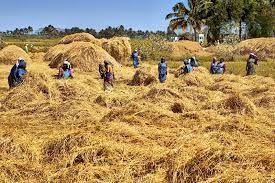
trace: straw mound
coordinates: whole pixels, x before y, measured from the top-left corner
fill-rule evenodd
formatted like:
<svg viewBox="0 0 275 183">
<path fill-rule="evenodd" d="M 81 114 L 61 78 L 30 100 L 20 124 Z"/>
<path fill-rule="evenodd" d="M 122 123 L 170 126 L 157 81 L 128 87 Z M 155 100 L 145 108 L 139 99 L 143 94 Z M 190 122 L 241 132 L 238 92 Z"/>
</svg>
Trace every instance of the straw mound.
<svg viewBox="0 0 275 183">
<path fill-rule="evenodd" d="M 32 61 L 31 60 L 28 54 L 22 49 L 21 48 L 14 45 L 11 45 L 4 48 L 5 49 L 0 50 L 0 63 L 8 65 L 12 65 L 15 64 L 19 57 L 23 58 L 24 59 L 28 62 Z"/>
<path fill-rule="evenodd" d="M 102 44 L 103 49 L 104 49 L 113 57 L 118 61 L 116 62 L 122 63 L 120 64 L 125 64 L 126 62 L 129 58 L 131 54 L 131 46 L 129 40 L 129 38 L 123 37 L 116 37 L 111 39 L 110 39 L 106 41 Z"/>
<path fill-rule="evenodd" d="M 185 75 L 182 75 L 178 78 L 181 80 L 188 86 L 192 86 L 203 87 L 201 86 L 205 87 L 213 84 L 213 78 L 209 73 L 209 72 L 206 68 L 202 67 L 197 67 L 199 68 L 194 68 L 193 72 L 189 74 Z"/>
<path fill-rule="evenodd" d="M 222 107 L 225 109 L 230 110 L 230 113 L 234 113 L 252 115 L 256 114 L 256 110 L 257 110 L 255 105 L 249 99 L 245 97 L 240 95 L 241 94 L 237 94 L 233 95 L 221 102 L 220 107 Z"/>
<path fill-rule="evenodd" d="M 180 41 L 178 42 L 171 42 L 167 43 L 171 48 L 172 51 L 171 54 L 172 55 L 177 58 L 180 58 L 193 55 L 200 56 L 206 56 L 210 54 L 204 51 L 202 46 L 199 43 L 190 41 Z"/>
<path fill-rule="evenodd" d="M 56 62 L 60 62 L 58 60 L 62 59 L 66 56 L 67 57 L 77 57 L 77 61 L 84 60 L 75 56 L 77 53 L 85 55 L 84 61 L 85 63 L 89 54 L 92 54 L 91 58 L 87 59 L 95 60 L 102 59 L 101 61 L 108 59 L 113 61 L 115 60 L 121 64 L 125 64 L 130 57 L 131 53 L 131 46 L 128 38 L 124 37 L 116 37 L 108 40 L 106 39 L 97 39 L 91 35 L 87 33 L 77 33 L 79 34 L 74 34 L 64 37 L 59 43 L 59 44 L 49 49 L 45 56 L 45 61 L 55 62 L 50 64 L 52 67 L 56 67 Z M 107 52 L 105 53 L 101 50 L 99 51 L 99 47 Z M 71 53 L 74 48 L 76 51 L 75 53 Z M 92 46 L 93 51 L 89 52 Z M 72 55 L 68 55 L 69 51 Z M 95 52 L 99 52 L 101 53 L 93 53 Z M 100 54 L 102 56 L 96 56 Z M 87 49 L 83 47 L 88 47 Z"/>
<path fill-rule="evenodd" d="M 138 69 L 134 75 L 132 81 L 131 80 L 130 85 L 135 86 L 147 86 L 157 82 L 157 80 L 153 73 L 152 72 L 150 68 L 140 68 L 142 69 Z"/>
<path fill-rule="evenodd" d="M 26 79 L 25 84 L 19 87 L 12 89 L 4 99 L 2 102 L 2 106 L 5 110 L 14 109 L 23 109 L 28 107 L 29 106 L 34 106 L 31 104 L 36 103 L 37 105 L 37 101 L 43 102 L 42 101 L 44 100 L 49 99 L 57 94 L 53 93 L 52 92 L 50 87 L 47 83 L 49 80 L 48 76 L 44 75 L 34 74 L 29 74 L 27 78 Z"/>
<path fill-rule="evenodd" d="M 125 81 L 129 81 L 135 70 L 131 68 L 123 68 L 123 72 L 117 72 L 114 92 L 106 93 L 102 91 L 103 81 L 98 79 L 98 73 L 87 73 L 77 72 L 75 78 L 71 80 L 56 80 L 48 75 L 54 72 L 43 62 L 33 62 L 30 68 L 34 68 L 24 85 L 9 91 L 3 91 L 0 97 L 0 162 L 0 182 L 46 182 L 50 180 L 54 182 L 220 182 L 229 182 L 233 180 L 237 182 L 272 182 L 275 164 L 274 157 L 275 83 L 273 79 L 256 76 L 248 77 L 243 77 L 231 75 L 211 76 L 204 67 L 196 69 L 193 73 L 176 78 L 171 74 L 165 84 L 150 84 L 145 87 L 138 87 L 126 85 Z M 154 78 L 157 67 L 137 70 Z M 1 71 L 0 76 L 5 77 Z"/>
<path fill-rule="evenodd" d="M 58 44 L 69 44 L 75 42 L 90 42 L 99 46 L 101 46 L 101 41 L 97 39 L 92 35 L 88 33 L 78 33 L 74 34 L 66 36 L 60 40 Z"/>
<path fill-rule="evenodd" d="M 228 61 L 233 61 L 235 56 L 236 56 L 233 51 L 235 50 L 235 46 L 229 45 L 220 44 L 220 45 L 215 46 L 211 46 L 206 49 L 206 51 L 216 56 L 216 57 L 223 58 Z"/>
<path fill-rule="evenodd" d="M 261 58 L 269 58 L 274 59 L 275 57 L 275 38 L 257 38 L 255 39 L 250 39 L 243 41 L 238 44 L 234 46 L 230 45 L 223 45 L 223 44 L 215 46 L 211 46 L 207 48 L 207 52 L 208 52 L 220 57 L 223 57 L 228 60 L 233 60 L 233 59 L 236 55 L 238 56 L 242 56 L 247 55 L 252 52 L 254 52 Z"/>
<path fill-rule="evenodd" d="M 35 53 L 29 53 L 31 59 L 36 62 L 40 62 L 44 60 L 45 56 L 45 53 L 43 52 L 37 52 Z"/>
<path fill-rule="evenodd" d="M 0 39 L 0 50 L 4 48 L 6 45 L 6 43 L 5 42 L 1 40 L 1 37 Z"/>
<path fill-rule="evenodd" d="M 255 39 L 251 39 L 243 41 L 237 45 L 236 44 L 236 48 L 234 51 L 235 54 L 246 55 L 252 52 L 254 52 L 261 57 L 265 58 L 263 57 L 275 58 L 275 38 L 257 38 Z"/>
<path fill-rule="evenodd" d="M 51 68 L 56 68 L 60 67 L 65 59 L 68 59 L 74 67 L 75 67 L 82 71 L 97 71 L 98 69 L 98 64 L 103 62 L 104 60 L 108 60 L 112 62 L 115 66 L 118 66 L 117 62 L 103 49 L 101 47 L 97 46 L 92 43 L 80 42 L 75 42 L 70 44 L 64 45 L 58 45 L 54 47 L 49 50 L 45 57 L 47 61 L 48 60 L 51 60 L 50 64 L 49 64 Z"/>
<path fill-rule="evenodd" d="M 69 46 L 67 45 L 59 44 L 61 45 L 57 45 L 53 47 L 51 47 L 45 55 L 44 58 L 45 61 L 51 61 L 56 57 L 61 54 L 64 54 L 69 48 Z"/>
</svg>

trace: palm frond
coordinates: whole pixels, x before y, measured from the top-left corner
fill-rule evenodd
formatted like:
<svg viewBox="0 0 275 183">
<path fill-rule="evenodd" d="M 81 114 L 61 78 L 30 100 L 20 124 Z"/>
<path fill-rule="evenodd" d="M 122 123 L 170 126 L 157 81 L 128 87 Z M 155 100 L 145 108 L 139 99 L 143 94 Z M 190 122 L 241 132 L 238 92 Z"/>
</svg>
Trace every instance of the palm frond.
<svg viewBox="0 0 275 183">
<path fill-rule="evenodd" d="M 183 16 L 184 14 L 188 14 L 189 12 L 189 11 L 185 6 L 183 3 L 178 3 L 173 7 L 173 11 L 178 13 L 180 15 L 178 16 Z"/>
<path fill-rule="evenodd" d="M 165 17 L 166 20 L 178 17 L 178 13 L 168 13 L 170 14 L 166 15 L 166 19 Z"/>
<path fill-rule="evenodd" d="M 174 19 L 170 21 L 170 25 L 169 27 L 173 30 L 175 30 L 179 28 L 180 27 L 184 29 L 186 29 L 188 26 L 188 22 L 183 18 L 176 18 L 178 19 Z"/>
</svg>

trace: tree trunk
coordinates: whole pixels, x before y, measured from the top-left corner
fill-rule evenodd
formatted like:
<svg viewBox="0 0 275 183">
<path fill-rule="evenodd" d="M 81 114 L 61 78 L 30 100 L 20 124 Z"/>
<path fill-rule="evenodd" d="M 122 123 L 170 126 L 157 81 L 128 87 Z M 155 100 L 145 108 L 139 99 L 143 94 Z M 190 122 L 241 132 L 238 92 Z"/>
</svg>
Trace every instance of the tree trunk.
<svg viewBox="0 0 275 183">
<path fill-rule="evenodd" d="M 194 40 L 196 43 L 197 39 L 196 41 L 197 36 L 197 32 L 195 28 L 194 29 Z"/>
<path fill-rule="evenodd" d="M 239 38 L 241 42 L 242 39 L 242 20 L 240 20 L 239 27 Z"/>
</svg>

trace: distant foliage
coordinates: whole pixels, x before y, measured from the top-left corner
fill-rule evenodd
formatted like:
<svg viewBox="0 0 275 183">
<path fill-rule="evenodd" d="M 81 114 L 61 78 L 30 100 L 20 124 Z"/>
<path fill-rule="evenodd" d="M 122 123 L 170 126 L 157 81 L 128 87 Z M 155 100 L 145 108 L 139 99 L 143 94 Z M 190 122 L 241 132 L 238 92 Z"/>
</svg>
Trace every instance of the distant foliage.
<svg viewBox="0 0 275 183">
<path fill-rule="evenodd" d="M 147 59 L 157 60 L 161 58 L 164 58 L 169 59 L 171 56 L 171 49 L 166 43 L 164 39 L 163 40 L 161 36 L 154 35 L 150 35 L 146 40 L 141 39 L 137 39 L 131 40 L 131 43 L 132 49 L 138 49 L 142 60 L 149 60 Z"/>
</svg>

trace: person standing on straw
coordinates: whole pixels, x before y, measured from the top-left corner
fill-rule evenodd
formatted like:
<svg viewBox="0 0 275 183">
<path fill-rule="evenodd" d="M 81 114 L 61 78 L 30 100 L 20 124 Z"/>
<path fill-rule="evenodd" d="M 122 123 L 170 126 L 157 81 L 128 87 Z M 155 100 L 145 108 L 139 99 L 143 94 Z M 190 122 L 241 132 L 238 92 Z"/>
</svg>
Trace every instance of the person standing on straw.
<svg viewBox="0 0 275 183">
<path fill-rule="evenodd" d="M 165 83 L 165 82 L 167 78 L 167 67 L 166 60 L 163 58 L 161 58 L 161 60 L 158 66 L 159 79 L 160 83 Z"/>
<path fill-rule="evenodd" d="M 217 63 L 215 71 L 215 74 L 224 74 L 226 71 L 226 63 L 225 65 L 224 60 L 222 57 L 218 63 Z"/>
<path fill-rule="evenodd" d="M 210 71 L 211 74 L 216 74 L 216 69 L 218 62 L 216 57 L 214 57 L 211 64 Z"/>
<path fill-rule="evenodd" d="M 108 92 L 111 92 L 113 88 L 114 75 L 113 64 L 109 61 L 104 61 L 105 70 L 104 83 L 104 90 Z"/>
<path fill-rule="evenodd" d="M 139 66 L 139 57 L 138 50 L 136 50 L 132 53 L 132 57 L 133 63 L 134 68 L 138 68 Z"/>
<path fill-rule="evenodd" d="M 247 62 L 246 68 L 247 74 L 246 74 L 247 76 L 256 74 L 255 67 L 255 65 L 258 65 L 258 58 L 254 53 L 250 53 L 249 58 Z"/>
</svg>

